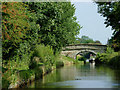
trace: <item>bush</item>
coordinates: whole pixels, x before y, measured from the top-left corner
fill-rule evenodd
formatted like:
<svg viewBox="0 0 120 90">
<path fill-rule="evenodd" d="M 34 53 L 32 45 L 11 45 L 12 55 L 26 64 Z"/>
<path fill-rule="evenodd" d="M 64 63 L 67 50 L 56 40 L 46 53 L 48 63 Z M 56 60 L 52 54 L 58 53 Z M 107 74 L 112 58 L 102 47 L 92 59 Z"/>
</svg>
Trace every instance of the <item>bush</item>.
<svg viewBox="0 0 120 90">
<path fill-rule="evenodd" d="M 36 45 L 35 47 L 33 56 L 36 57 L 34 56 L 39 57 L 39 61 L 38 59 L 37 63 L 44 63 L 44 65 L 48 65 L 52 66 L 55 62 L 55 56 L 53 52 L 53 50 L 49 45 L 45 46 L 41 44 L 40 45 Z M 34 62 L 34 61 L 33 60 L 33 62 Z"/>
<path fill-rule="evenodd" d="M 19 73 L 20 79 L 26 81 L 32 76 L 34 75 L 34 71 L 32 70 L 21 70 Z"/>
<path fill-rule="evenodd" d="M 119 69 L 120 67 L 120 56 L 118 56 L 120 55 L 116 56 L 110 59 L 110 60 L 108 64 L 108 65 L 112 66 L 117 69 Z"/>
<path fill-rule="evenodd" d="M 63 61 L 56 61 L 56 68 L 58 68 L 62 66 L 64 66 L 64 65 Z"/>
<path fill-rule="evenodd" d="M 97 54 L 96 57 L 95 62 L 98 63 L 108 63 L 113 56 L 112 54 L 104 53 L 100 54 Z"/>
<path fill-rule="evenodd" d="M 114 52 L 114 51 L 111 47 L 107 47 L 106 53 L 109 53 L 110 54 Z"/>
<path fill-rule="evenodd" d="M 8 88 L 9 87 L 10 83 L 6 78 L 2 77 L 2 88 Z"/>
<path fill-rule="evenodd" d="M 112 48 L 108 47 L 106 53 L 98 54 L 96 55 L 96 59 L 95 60 L 96 64 L 100 64 L 103 63 L 115 68 L 119 68 L 120 66 L 119 67 L 120 63 L 120 58 L 119 60 L 120 57 L 119 52 L 114 52 L 114 50 Z"/>
</svg>

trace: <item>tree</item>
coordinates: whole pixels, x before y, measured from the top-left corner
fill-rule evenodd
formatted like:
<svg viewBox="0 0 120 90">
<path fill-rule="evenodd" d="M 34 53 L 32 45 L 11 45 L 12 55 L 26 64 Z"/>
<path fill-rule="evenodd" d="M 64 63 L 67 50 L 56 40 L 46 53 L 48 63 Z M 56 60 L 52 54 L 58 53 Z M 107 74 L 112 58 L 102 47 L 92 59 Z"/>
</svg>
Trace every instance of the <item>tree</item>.
<svg viewBox="0 0 120 90">
<path fill-rule="evenodd" d="M 3 54 L 3 58 L 5 58 L 6 56 L 7 60 L 10 55 L 10 53 L 12 57 L 13 52 L 17 47 L 18 49 L 19 44 L 23 41 L 21 40 L 24 39 L 26 37 L 25 34 L 29 29 L 29 25 L 30 26 L 27 19 L 28 17 L 24 11 L 26 11 L 26 9 L 25 9 L 23 4 L 21 3 L 17 3 L 10 2 L 6 3 L 3 3 L 2 8 L 2 44 Z"/>
<path fill-rule="evenodd" d="M 102 43 L 98 40 L 96 40 L 95 43 L 100 44 Z"/>
<path fill-rule="evenodd" d="M 81 38 L 77 38 L 77 42 L 82 43 L 94 43 L 93 39 L 92 39 L 87 36 L 82 36 Z"/>
<path fill-rule="evenodd" d="M 28 12 L 28 6 L 25 4 L 21 2 L 3 2 L 2 5 L 2 50 L 2 55 L 3 61 L 7 62 L 9 59 L 10 61 L 12 60 L 18 63 L 18 65 L 17 63 L 18 67 L 20 67 L 19 65 L 21 64 L 28 66 L 31 57 L 32 51 L 32 50 L 34 46 L 38 41 L 38 34 L 37 34 L 40 28 L 38 24 L 37 26 L 35 19 L 33 18 L 36 18 L 34 13 L 32 13 Z"/>
<path fill-rule="evenodd" d="M 106 26 L 106 27 L 111 26 L 112 27 L 112 31 L 113 29 L 114 31 L 112 39 L 112 46 L 115 50 L 116 51 L 120 51 L 120 1 L 116 2 L 96 2 L 96 3 L 98 6 L 98 13 L 99 13 L 104 17 L 106 17 L 104 24 L 105 22 Z"/>
<path fill-rule="evenodd" d="M 78 34 L 79 34 L 80 27 L 78 23 L 76 21 L 76 17 L 74 16 L 75 10 L 75 8 L 73 4 L 72 6 L 70 2 L 46 2 L 42 3 L 36 2 L 35 3 L 31 2 L 26 4 L 30 5 L 29 6 L 29 10 L 34 12 L 35 14 L 36 12 L 37 22 L 35 23 L 39 24 L 40 28 L 40 31 L 38 33 L 40 37 L 41 41 L 41 43 L 46 44 L 44 45 L 49 45 L 55 50 L 53 51 L 58 51 L 63 47 L 71 43 L 75 40 L 75 36 Z"/>
</svg>

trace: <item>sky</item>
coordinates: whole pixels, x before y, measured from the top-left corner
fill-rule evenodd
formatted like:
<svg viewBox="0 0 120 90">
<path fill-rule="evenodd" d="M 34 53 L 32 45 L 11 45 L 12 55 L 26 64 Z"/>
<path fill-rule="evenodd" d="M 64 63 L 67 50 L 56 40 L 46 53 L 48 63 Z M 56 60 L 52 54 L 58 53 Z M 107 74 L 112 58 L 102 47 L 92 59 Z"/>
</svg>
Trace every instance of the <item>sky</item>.
<svg viewBox="0 0 120 90">
<path fill-rule="evenodd" d="M 107 44 L 108 37 L 110 39 L 112 35 L 113 30 L 112 32 L 111 27 L 107 27 L 107 29 L 105 23 L 104 25 L 105 18 L 99 15 L 101 14 L 97 13 L 97 5 L 95 3 L 91 2 L 71 2 L 75 5 L 76 11 L 75 10 L 75 15 L 77 18 L 78 23 L 79 21 L 80 26 L 84 26 L 82 27 L 84 28 L 80 29 L 80 34 L 77 36 L 80 37 L 84 35 L 87 36 L 95 41 L 95 40 L 99 40 L 102 44 Z"/>
</svg>

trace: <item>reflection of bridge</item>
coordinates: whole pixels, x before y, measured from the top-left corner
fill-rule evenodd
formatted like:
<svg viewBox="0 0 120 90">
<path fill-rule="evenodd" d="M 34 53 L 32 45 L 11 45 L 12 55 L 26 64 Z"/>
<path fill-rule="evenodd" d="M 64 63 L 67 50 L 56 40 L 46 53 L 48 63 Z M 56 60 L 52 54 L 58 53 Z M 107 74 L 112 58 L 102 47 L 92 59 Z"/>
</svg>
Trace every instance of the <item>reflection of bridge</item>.
<svg viewBox="0 0 120 90">
<path fill-rule="evenodd" d="M 73 58 L 75 58 L 77 54 L 85 52 L 90 52 L 95 54 L 100 53 L 102 53 L 106 51 L 107 46 L 105 45 L 91 44 L 78 44 L 77 45 L 73 45 L 65 46 L 67 47 L 63 48 L 63 51 L 61 53 L 62 55 L 67 56 Z"/>
</svg>

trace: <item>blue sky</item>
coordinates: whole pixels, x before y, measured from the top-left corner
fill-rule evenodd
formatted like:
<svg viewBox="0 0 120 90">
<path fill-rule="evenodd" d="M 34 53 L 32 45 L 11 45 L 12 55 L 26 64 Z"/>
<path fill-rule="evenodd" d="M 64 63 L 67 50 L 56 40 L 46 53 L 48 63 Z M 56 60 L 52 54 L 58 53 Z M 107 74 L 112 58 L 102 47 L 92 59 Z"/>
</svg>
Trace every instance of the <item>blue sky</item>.
<svg viewBox="0 0 120 90">
<path fill-rule="evenodd" d="M 80 30 L 80 34 L 77 36 L 80 37 L 83 35 L 85 35 L 93 39 L 94 40 L 99 40 L 102 44 L 106 44 L 109 37 L 110 39 L 112 35 L 113 30 L 112 32 L 111 27 L 107 27 L 106 29 L 105 25 L 106 26 L 104 23 L 105 18 L 99 15 L 101 14 L 97 13 L 97 5 L 95 3 L 91 2 L 72 2 L 75 6 L 76 10 L 75 15 L 77 17 L 77 21 L 79 21 L 79 24 L 84 27 Z"/>
</svg>

